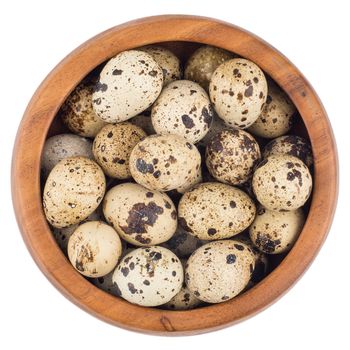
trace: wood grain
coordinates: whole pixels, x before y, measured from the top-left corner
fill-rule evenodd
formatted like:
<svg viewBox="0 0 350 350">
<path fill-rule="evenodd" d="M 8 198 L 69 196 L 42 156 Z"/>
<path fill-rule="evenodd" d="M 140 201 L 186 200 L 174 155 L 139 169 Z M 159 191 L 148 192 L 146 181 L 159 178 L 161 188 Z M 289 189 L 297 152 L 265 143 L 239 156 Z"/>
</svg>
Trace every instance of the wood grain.
<svg viewBox="0 0 350 350">
<path fill-rule="evenodd" d="M 193 334 L 215 330 L 241 321 L 266 308 L 284 294 L 300 277 L 312 262 L 324 241 L 331 224 L 336 204 L 338 183 L 338 175 L 336 145 L 326 113 L 315 92 L 305 78 L 289 60 L 265 42 L 254 35 L 233 25 L 208 18 L 188 16 L 160 16 L 145 18 L 120 25 L 104 32 L 81 45 L 58 64 L 37 89 L 26 110 L 19 128 L 13 153 L 12 176 L 13 201 L 17 219 L 24 240 L 36 263 L 49 280 L 70 300 L 86 311 L 103 320 L 120 327 L 142 332 L 168 335 Z M 148 44 L 165 42 L 186 58 L 181 42 L 191 42 L 194 49 L 199 43 L 214 45 L 234 52 L 255 62 L 285 90 L 299 110 L 311 141 L 315 160 L 314 192 L 307 221 L 299 239 L 291 251 L 276 269 L 260 283 L 247 292 L 228 302 L 188 311 L 168 311 L 152 308 L 143 308 L 114 297 L 93 286 L 73 269 L 54 241 L 42 210 L 40 187 L 40 156 L 50 127 L 61 104 L 76 85 L 92 70 L 107 59 L 121 51 Z"/>
</svg>

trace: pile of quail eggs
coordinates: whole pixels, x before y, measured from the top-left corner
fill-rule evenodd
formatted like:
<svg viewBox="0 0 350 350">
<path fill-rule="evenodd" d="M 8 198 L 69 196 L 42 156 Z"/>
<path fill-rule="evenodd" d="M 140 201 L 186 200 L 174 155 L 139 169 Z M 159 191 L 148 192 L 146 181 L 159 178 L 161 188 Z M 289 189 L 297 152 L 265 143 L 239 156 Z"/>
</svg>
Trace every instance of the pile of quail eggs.
<svg viewBox="0 0 350 350">
<path fill-rule="evenodd" d="M 182 310 L 230 300 L 260 281 L 270 270 L 271 256 L 288 252 L 296 241 L 305 221 L 304 205 L 310 197 L 312 185 L 310 170 L 313 162 L 311 148 L 305 139 L 290 133 L 297 110 L 288 97 L 255 63 L 218 48 L 207 46 L 199 47 L 183 66 L 175 54 L 163 47 L 149 46 L 119 53 L 108 61 L 94 78 L 92 74 L 77 86 L 62 106 L 59 115 L 69 132 L 48 138 L 42 154 L 43 208 L 57 243 L 77 271 L 103 290 L 137 305 Z"/>
</svg>

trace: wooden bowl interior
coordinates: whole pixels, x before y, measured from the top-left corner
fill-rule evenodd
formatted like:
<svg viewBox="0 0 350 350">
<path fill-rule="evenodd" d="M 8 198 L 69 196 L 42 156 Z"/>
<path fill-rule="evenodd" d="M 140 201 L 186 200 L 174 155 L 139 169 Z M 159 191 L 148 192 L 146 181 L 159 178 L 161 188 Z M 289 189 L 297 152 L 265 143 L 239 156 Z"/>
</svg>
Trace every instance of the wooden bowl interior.
<svg viewBox="0 0 350 350">
<path fill-rule="evenodd" d="M 175 42 L 170 42 L 154 43 L 154 45 L 159 45 L 172 51 L 181 61 L 183 67 L 192 53 L 202 45 L 198 43 L 179 41 Z M 288 134 L 301 136 L 310 142 L 308 133 L 302 118 L 298 111 L 294 117 L 294 124 L 291 130 Z M 49 137 L 63 133 L 71 133 L 62 122 L 60 115 L 60 112 L 58 112 L 51 125 L 46 136 Z M 288 253 L 281 253 L 283 254 L 269 255 L 269 269 L 267 274 L 271 273 L 283 260 Z M 88 73 L 84 79 L 92 79 L 97 78 L 104 65 L 108 60 L 107 60 Z M 262 150 L 262 148 L 271 140 L 257 137 L 253 135 L 257 140 Z M 311 196 L 303 208 L 306 216 L 307 216 L 309 211 L 312 195 Z M 42 181 L 42 186 L 43 188 L 44 181 Z"/>
</svg>

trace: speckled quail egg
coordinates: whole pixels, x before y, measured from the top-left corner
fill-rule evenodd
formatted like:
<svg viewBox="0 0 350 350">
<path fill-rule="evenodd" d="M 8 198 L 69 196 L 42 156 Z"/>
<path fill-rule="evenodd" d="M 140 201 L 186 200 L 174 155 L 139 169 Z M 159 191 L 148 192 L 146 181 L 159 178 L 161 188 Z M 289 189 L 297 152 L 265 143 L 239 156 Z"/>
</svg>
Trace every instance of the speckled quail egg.
<svg viewBox="0 0 350 350">
<path fill-rule="evenodd" d="M 214 114 L 208 95 L 201 86 L 196 83 L 186 80 L 180 80 L 171 83 L 164 89 L 152 107 L 152 124 L 155 130 L 159 134 L 176 134 L 183 137 L 190 142 L 195 143 L 204 137 L 210 128 Z"/>
<path fill-rule="evenodd" d="M 109 190 L 106 195 L 103 202 L 103 210 L 106 220 L 111 223 L 122 238 L 131 243 L 137 246 L 150 245 L 155 245 L 166 241 L 172 237 L 176 230 L 177 224 L 177 216 L 176 209 L 170 198 L 166 194 L 156 191 L 149 190 L 137 184 L 131 183 L 126 183 L 116 186 Z"/>
<path fill-rule="evenodd" d="M 233 185 L 238 185 L 248 181 L 252 175 L 254 167 L 259 161 L 261 156 L 259 146 L 255 139 L 250 134 L 245 131 L 237 129 L 226 129 L 216 134 L 207 145 L 206 152 L 206 164 L 211 175 L 220 182 L 227 183 Z"/>
<path fill-rule="evenodd" d="M 249 127 L 248 131 L 256 135 L 266 138 L 275 138 L 285 134 L 292 128 L 292 119 L 296 109 L 294 105 L 285 92 L 272 81 L 268 81 L 268 93 L 265 105 L 258 119 Z"/>
<path fill-rule="evenodd" d="M 180 187 L 188 183 L 189 179 L 192 179 L 194 174 L 197 174 L 200 167 L 201 159 L 200 154 L 195 146 L 178 135 L 170 135 L 152 135 L 147 137 L 135 146 L 131 154 L 129 163 L 132 176 L 136 182 L 150 189 L 162 191 L 169 191 Z"/>
<path fill-rule="evenodd" d="M 57 228 L 63 228 L 80 222 L 89 216 L 98 206 L 102 200 L 105 192 L 106 183 L 104 173 L 97 163 L 89 159 L 82 157 L 71 157 L 62 160 L 56 165 L 47 178 L 43 193 L 43 206 L 46 218 L 51 225 Z"/>
<path fill-rule="evenodd" d="M 113 59 L 109 60 L 101 72 L 98 83 L 95 86 L 95 90 L 92 97 L 93 108 L 98 117 L 107 122 L 112 123 L 125 121 L 137 115 L 152 105 L 160 93 L 163 85 L 163 71 L 149 53 L 133 50 L 118 53 Z"/>
<path fill-rule="evenodd" d="M 230 128 L 229 126 L 225 124 L 223 120 L 215 115 L 211 126 L 208 132 L 205 136 L 205 137 L 200 140 L 196 145 L 198 146 L 196 147 L 202 147 L 200 146 L 206 147 L 210 141 L 215 135 L 224 130 Z"/>
<path fill-rule="evenodd" d="M 291 249 L 294 243 L 297 239 L 301 231 L 305 221 L 304 215 L 302 209 L 282 212 L 272 211 L 261 207 L 258 211 L 255 219 L 249 229 L 250 238 L 254 245 L 261 251 L 268 254 L 277 254 L 285 252 Z"/>
<path fill-rule="evenodd" d="M 50 137 L 46 141 L 43 150 L 41 161 L 41 168 L 45 176 L 47 176 L 57 163 L 63 159 L 76 156 L 80 156 L 88 158 L 93 159 L 92 146 L 92 142 L 85 138 L 76 135 L 70 134 L 61 134 Z"/>
<path fill-rule="evenodd" d="M 158 64 L 162 69 L 163 73 L 163 86 L 167 86 L 170 82 L 181 79 L 181 75 L 182 75 L 180 63 L 179 59 L 169 50 L 159 46 L 145 46 L 147 47 L 142 47 L 137 50 L 143 51 L 151 55 Z"/>
<path fill-rule="evenodd" d="M 163 247 L 154 246 L 152 247 L 144 247 L 136 249 L 124 257 L 116 269 L 113 275 L 113 281 L 118 289 L 118 295 L 132 303 L 144 306 L 157 306 L 166 303 L 180 291 L 183 281 L 183 268 L 181 263 L 174 253 Z"/>
<path fill-rule="evenodd" d="M 144 130 L 147 135 L 152 135 L 156 133 L 153 127 L 151 120 L 151 115 L 141 114 L 139 115 L 134 117 L 129 120 L 130 123 L 139 127 Z"/>
<path fill-rule="evenodd" d="M 184 75 L 186 79 L 196 82 L 202 86 L 207 92 L 209 88 L 209 83 L 211 79 L 213 73 L 217 67 L 226 61 L 233 58 L 234 56 L 232 53 L 216 47 L 207 45 L 201 47 L 194 52 L 186 63 Z"/>
<path fill-rule="evenodd" d="M 124 179 L 131 177 L 131 174 L 129 168 L 129 158 L 132 150 L 138 142 L 140 142 L 142 138 L 146 137 L 146 133 L 140 128 L 127 122 L 112 125 L 110 124 L 103 127 L 101 131 L 96 136 L 93 143 L 93 153 L 97 162 L 108 176 L 113 178 Z"/>
<path fill-rule="evenodd" d="M 196 250 L 189 259 L 185 271 L 185 281 L 188 288 L 198 299 L 210 303 L 219 303 L 231 299 L 240 293 L 247 285 L 254 270 L 255 262 L 254 254 L 248 246 L 241 242 L 234 240 L 222 240 L 208 243 Z"/>
<path fill-rule="evenodd" d="M 199 239 L 208 240 L 213 240 L 229 238 L 241 232 L 249 226 L 254 219 L 256 209 L 254 203 L 247 194 L 237 188 L 225 184 L 212 182 L 213 183 L 203 183 L 196 186 L 191 190 L 185 193 L 181 199 L 178 207 L 179 223 L 185 230 Z"/>
<path fill-rule="evenodd" d="M 202 171 L 200 167 L 197 172 L 192 176 L 181 186 L 176 189 L 177 192 L 181 194 L 182 194 L 188 191 L 194 187 L 197 184 L 201 182 L 202 182 Z"/>
<path fill-rule="evenodd" d="M 122 252 L 121 240 L 115 230 L 110 226 L 101 221 L 91 221 L 83 224 L 78 227 L 71 236 L 68 243 L 68 256 L 71 263 L 75 268 L 78 271 L 85 276 L 90 277 L 100 277 L 105 275 L 112 271 L 117 264 Z"/>
<path fill-rule="evenodd" d="M 70 237 L 80 224 L 81 224 L 87 221 L 103 221 L 104 219 L 101 206 L 98 207 L 98 208 L 85 219 L 81 222 L 67 227 L 61 228 L 53 228 L 52 232 L 55 239 L 57 243 L 63 252 L 64 252 L 66 255 L 68 242 Z"/>
<path fill-rule="evenodd" d="M 272 155 L 282 155 L 284 154 L 294 156 L 300 159 L 309 167 L 313 164 L 313 157 L 311 147 L 309 143 L 303 138 L 298 136 L 292 135 L 286 135 L 288 136 L 283 136 L 275 139 L 271 141 L 266 145 L 263 153 L 263 157 L 266 158 Z"/>
<path fill-rule="evenodd" d="M 180 225 L 178 225 L 175 233 L 169 240 L 161 245 L 169 249 L 176 254 L 179 258 L 186 258 L 190 256 L 194 251 L 205 243 L 205 242 L 190 234 Z"/>
<path fill-rule="evenodd" d="M 286 155 L 278 155 L 268 157 L 261 162 L 254 173 L 252 181 L 252 187 L 257 199 L 265 208 L 278 211 L 289 210 L 294 210 L 304 205 L 311 193 L 312 187 L 312 178 L 306 165 L 299 159 L 295 157 Z"/>
<path fill-rule="evenodd" d="M 86 137 L 95 137 L 96 135 L 106 123 L 96 116 L 92 106 L 92 96 L 94 85 L 91 81 L 90 83 L 82 83 L 77 86 L 66 100 L 61 110 L 61 116 L 64 123 L 73 133 Z"/>
<path fill-rule="evenodd" d="M 246 128 L 253 124 L 259 116 L 264 106 L 267 96 L 267 83 L 264 74 L 260 68 L 252 62 L 248 60 L 240 58 L 235 58 L 220 65 L 214 72 L 210 83 L 209 90 L 211 100 L 216 111 L 220 118 L 224 120 L 226 124 L 239 128 Z"/>
<path fill-rule="evenodd" d="M 162 305 L 162 308 L 170 310 L 187 310 L 192 309 L 202 304 L 202 301 L 200 300 L 191 293 L 187 287 L 185 283 L 183 283 L 183 285 L 179 292 L 168 302 L 166 304 Z M 187 261 L 188 260 L 181 260 L 181 262 L 184 269 Z"/>
</svg>

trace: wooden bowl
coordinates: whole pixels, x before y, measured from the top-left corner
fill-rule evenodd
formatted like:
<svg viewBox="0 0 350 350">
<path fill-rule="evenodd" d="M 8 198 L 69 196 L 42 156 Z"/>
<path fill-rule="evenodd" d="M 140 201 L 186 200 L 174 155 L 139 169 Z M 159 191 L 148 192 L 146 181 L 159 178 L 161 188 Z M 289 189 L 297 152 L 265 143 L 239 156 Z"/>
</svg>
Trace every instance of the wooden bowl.
<svg viewBox="0 0 350 350">
<path fill-rule="evenodd" d="M 117 26 L 98 35 L 77 48 L 55 67 L 36 91 L 27 108 L 19 128 L 13 154 L 12 177 L 12 189 L 15 212 L 22 235 L 33 258 L 46 277 L 70 300 L 89 313 L 109 323 L 132 330 L 166 335 L 193 334 L 215 330 L 241 321 L 266 308 L 284 294 L 302 275 L 314 259 L 325 239 L 331 224 L 336 205 L 338 181 L 337 156 L 334 138 L 325 110 L 313 89 L 304 77 L 290 61 L 270 45 L 254 35 L 233 25 L 207 18 L 175 15 L 144 18 Z M 276 268 L 254 288 L 227 302 L 187 311 L 167 311 L 155 308 L 146 308 L 131 304 L 121 299 L 108 294 L 97 288 L 75 271 L 57 245 L 46 221 L 42 208 L 40 182 L 40 160 L 44 142 L 48 135 L 57 133 L 61 129 L 53 121 L 62 103 L 76 85 L 98 65 L 122 51 L 148 44 L 165 43 L 184 59 L 200 44 L 210 44 L 236 53 L 256 63 L 284 89 L 296 106 L 304 124 L 312 146 L 314 158 L 314 189 L 307 220 L 302 232 L 294 247 Z"/>
</svg>

